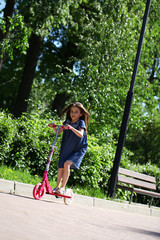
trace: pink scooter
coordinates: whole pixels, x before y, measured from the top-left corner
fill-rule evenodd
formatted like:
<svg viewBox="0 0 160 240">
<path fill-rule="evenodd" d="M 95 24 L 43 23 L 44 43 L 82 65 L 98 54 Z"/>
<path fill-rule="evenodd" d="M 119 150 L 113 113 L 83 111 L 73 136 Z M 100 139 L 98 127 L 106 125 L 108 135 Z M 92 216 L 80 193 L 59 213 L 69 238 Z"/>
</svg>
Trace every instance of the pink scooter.
<svg viewBox="0 0 160 240">
<path fill-rule="evenodd" d="M 51 162 L 52 157 L 54 149 L 57 147 L 55 146 L 57 138 L 59 131 L 60 128 L 64 128 L 64 126 L 58 126 L 56 136 L 54 142 L 52 146 L 50 155 L 47 163 L 46 168 L 44 172 L 43 178 L 41 183 L 36 184 L 33 190 L 33 194 L 34 198 L 38 200 L 42 198 L 45 192 L 48 194 L 52 195 L 58 198 L 60 197 L 64 198 L 64 203 L 67 205 L 71 204 L 73 200 L 74 195 L 72 189 L 66 189 L 65 194 L 62 194 L 54 193 L 51 186 L 49 185 L 48 176 L 49 167 Z M 56 127 L 56 125 L 53 126 Z"/>
</svg>

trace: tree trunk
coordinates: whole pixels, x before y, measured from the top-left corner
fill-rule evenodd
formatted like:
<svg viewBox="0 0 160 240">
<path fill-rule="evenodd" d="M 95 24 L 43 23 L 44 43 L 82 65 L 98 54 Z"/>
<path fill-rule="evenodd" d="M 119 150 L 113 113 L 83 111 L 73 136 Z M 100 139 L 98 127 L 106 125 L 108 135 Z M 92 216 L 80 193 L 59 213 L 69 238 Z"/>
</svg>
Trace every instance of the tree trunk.
<svg viewBox="0 0 160 240">
<path fill-rule="evenodd" d="M 1 43 L 4 39 L 8 38 L 9 34 L 9 22 L 8 17 L 12 17 L 14 9 L 14 6 L 16 2 L 16 0 L 7 0 L 4 10 L 4 15 L 3 19 L 5 20 L 6 24 L 5 23 L 6 31 L 4 34 L 2 29 L 0 29 L 0 41 Z M 2 58 L 1 56 L 1 52 L 0 55 L 0 72 L 1 70 L 4 59 L 5 53 L 3 51 L 3 47 L 2 49 Z"/>
<path fill-rule="evenodd" d="M 69 100 L 70 96 L 65 93 L 57 93 L 54 100 L 52 104 L 52 109 L 53 111 L 56 110 L 59 117 L 61 116 L 61 112 L 65 106 L 65 102 Z"/>
<path fill-rule="evenodd" d="M 26 60 L 24 68 L 20 85 L 13 113 L 15 117 L 17 117 L 21 116 L 22 113 L 27 111 L 27 100 L 28 100 L 30 95 L 34 77 L 35 72 L 38 60 L 40 54 L 40 50 L 43 42 L 43 37 L 35 35 L 36 34 L 32 33 L 29 42 L 29 48 L 27 52 Z"/>
</svg>

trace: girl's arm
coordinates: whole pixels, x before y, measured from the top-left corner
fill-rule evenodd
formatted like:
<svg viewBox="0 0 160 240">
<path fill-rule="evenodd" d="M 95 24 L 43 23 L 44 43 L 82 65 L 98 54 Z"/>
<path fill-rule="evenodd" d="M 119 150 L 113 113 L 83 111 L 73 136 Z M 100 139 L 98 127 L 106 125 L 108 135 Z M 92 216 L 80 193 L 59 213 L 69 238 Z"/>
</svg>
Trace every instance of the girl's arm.
<svg viewBox="0 0 160 240">
<path fill-rule="evenodd" d="M 52 128 L 53 128 L 53 129 L 56 135 L 57 131 L 56 126 L 54 123 L 51 123 L 47 125 Z M 63 128 L 60 128 L 59 131 L 58 135 L 59 135 L 63 132 Z"/>
<path fill-rule="evenodd" d="M 81 128 L 78 130 L 71 126 L 67 124 L 64 126 L 64 129 L 67 129 L 65 130 L 69 129 L 73 131 L 78 137 L 82 138 L 84 134 L 84 128 Z"/>
</svg>

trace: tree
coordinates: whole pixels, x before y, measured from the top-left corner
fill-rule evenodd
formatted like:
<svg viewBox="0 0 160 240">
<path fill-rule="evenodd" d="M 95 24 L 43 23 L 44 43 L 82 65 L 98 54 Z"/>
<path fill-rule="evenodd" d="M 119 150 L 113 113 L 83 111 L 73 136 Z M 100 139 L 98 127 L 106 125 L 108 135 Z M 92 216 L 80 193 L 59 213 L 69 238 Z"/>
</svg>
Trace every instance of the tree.
<svg viewBox="0 0 160 240">
<path fill-rule="evenodd" d="M 135 2 L 127 1 L 107 1 L 78 1 L 78 5 L 70 3 L 65 14 L 62 10 L 62 21 L 58 21 L 58 14 L 54 20 L 55 15 L 49 13 L 51 12 L 52 6 L 43 2 L 36 3 L 32 0 L 29 4 L 28 1 L 18 2 L 18 10 L 20 14 L 24 16 L 25 23 L 31 37 L 31 32 L 45 39 L 42 46 L 40 55 L 34 76 L 35 83 L 32 89 L 34 102 L 39 100 L 39 104 L 51 109 L 57 109 L 59 115 L 61 109 L 66 102 L 78 100 L 86 104 L 93 117 L 90 129 L 99 136 L 99 132 L 106 139 L 107 132 L 113 132 L 114 138 L 117 138 L 125 103 L 126 96 L 129 86 L 140 32 L 145 5 L 141 0 Z M 156 81 L 149 83 L 150 71 L 153 64 L 152 58 L 158 50 L 158 31 L 157 18 L 158 10 L 158 2 L 154 1 L 147 27 L 141 56 L 141 60 L 136 81 L 133 105 L 132 106 L 128 131 L 128 135 L 140 129 L 143 125 L 143 120 L 148 121 L 144 113 L 145 109 L 152 109 L 157 102 L 155 95 L 159 87 Z M 16 63 L 12 62 L 15 68 L 17 64 L 16 71 L 12 72 L 17 82 L 15 83 L 16 89 L 20 83 L 20 73 L 26 60 L 17 54 Z M 3 69 L 3 76 L 5 77 L 7 68 L 11 70 L 12 65 L 7 64 L 5 75 Z M 154 71 L 154 77 L 158 75 L 157 65 Z M 62 105 L 60 107 L 57 100 L 60 95 Z M 40 8 L 43 5 L 44 14 Z M 9 93 L 13 92 L 10 88 Z M 59 8 L 63 10 L 66 8 Z M 49 6 L 50 10 L 47 10 Z"/>
<path fill-rule="evenodd" d="M 9 19 L 12 17 L 14 9 L 14 6 L 16 2 L 16 0 L 7 0 L 6 3 L 6 5 L 4 9 L 4 15 L 3 19 L 4 23 L 3 28 L 0 29 L 0 43 L 2 44 L 4 40 L 8 38 L 9 36 L 9 31 L 10 23 Z M 4 58 L 5 54 L 4 49 L 4 47 L 1 47 L 0 60 L 0 70 L 1 72 L 2 65 Z"/>
<path fill-rule="evenodd" d="M 19 88 L 18 94 L 16 99 L 15 108 L 13 113 L 15 117 L 19 117 L 22 113 L 27 111 L 27 101 L 29 98 L 33 82 L 38 59 L 40 54 L 41 46 L 43 42 L 43 37 L 35 35 L 36 34 L 32 33 L 29 42 L 29 47 L 26 58 L 25 65 L 23 71 L 22 77 Z"/>
<path fill-rule="evenodd" d="M 16 0 L 6 0 L 6 5 L 4 9 L 4 15 L 0 20 L 0 72 L 1 72 L 3 61 L 4 63 L 5 55 L 9 60 L 13 60 L 13 53 L 16 48 L 20 51 L 20 54 L 25 54 L 28 46 L 27 35 L 27 28 L 25 27 L 22 15 L 18 13 L 15 13 L 14 9 L 15 3 L 16 5 Z"/>
<path fill-rule="evenodd" d="M 31 20 L 28 24 L 32 32 L 30 40 L 30 46 L 35 45 L 39 46 L 37 51 L 32 51 L 32 49 L 28 49 L 28 56 L 26 57 L 26 61 L 22 77 L 16 102 L 15 107 L 13 114 L 18 118 L 22 113 L 27 111 L 27 101 L 30 95 L 31 89 L 33 83 L 35 70 L 37 65 L 39 54 L 40 56 L 40 48 L 42 44 L 42 38 L 48 34 L 52 28 L 56 30 L 60 23 L 66 25 L 66 19 L 68 18 L 69 10 L 69 6 L 75 1 L 67 1 L 62 4 L 61 0 L 55 2 L 51 1 L 41 1 L 37 2 L 31 1 L 28 5 L 28 1 L 23 1 L 21 4 L 21 1 L 19 5 L 26 21 Z M 30 61 L 30 59 L 34 60 L 33 65 Z M 32 73 L 28 76 L 29 71 Z M 27 6 L 27 12 L 26 9 L 26 5 Z M 30 11 L 28 11 L 29 7 Z"/>
</svg>

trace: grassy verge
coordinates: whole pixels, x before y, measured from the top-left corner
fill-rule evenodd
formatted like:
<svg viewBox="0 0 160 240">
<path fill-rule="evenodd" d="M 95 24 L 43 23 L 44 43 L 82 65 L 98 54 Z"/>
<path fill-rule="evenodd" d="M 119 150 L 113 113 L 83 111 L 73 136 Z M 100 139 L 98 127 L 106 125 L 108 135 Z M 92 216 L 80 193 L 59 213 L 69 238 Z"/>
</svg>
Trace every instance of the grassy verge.
<svg viewBox="0 0 160 240">
<path fill-rule="evenodd" d="M 10 167 L 5 166 L 1 166 L 0 169 L 0 178 L 13 181 L 21 182 L 35 185 L 37 183 L 42 181 L 42 177 L 41 179 L 38 175 L 32 176 L 29 172 L 25 172 L 18 170 L 14 170 Z"/>
<path fill-rule="evenodd" d="M 18 170 L 14 170 L 10 167 L 4 166 L 0 166 L 0 178 L 3 179 L 20 182 L 36 185 L 38 183 L 42 181 L 42 177 L 40 177 L 37 175 L 32 175 L 28 172 L 26 172 Z M 67 186 L 72 188 L 74 192 L 75 193 L 87 196 L 95 197 L 100 198 L 106 199 L 106 195 L 99 189 L 95 189 L 87 187 L 83 188 L 80 186 Z M 52 188 L 56 186 L 56 183 L 54 179 L 50 179 L 49 182 Z"/>
</svg>

